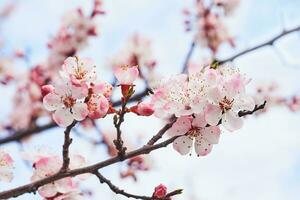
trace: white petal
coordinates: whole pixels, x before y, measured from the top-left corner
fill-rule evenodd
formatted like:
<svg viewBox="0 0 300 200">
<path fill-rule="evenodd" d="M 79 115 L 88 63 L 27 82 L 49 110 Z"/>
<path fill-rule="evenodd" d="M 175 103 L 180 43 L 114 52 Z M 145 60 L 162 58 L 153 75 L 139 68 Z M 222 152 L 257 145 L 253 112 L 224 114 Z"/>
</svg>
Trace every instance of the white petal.
<svg viewBox="0 0 300 200">
<path fill-rule="evenodd" d="M 220 132 L 221 132 L 219 127 L 217 126 L 209 126 L 211 127 L 206 127 L 203 131 L 203 135 L 204 139 L 208 141 L 211 144 L 217 144 L 219 141 L 220 136 Z"/>
<path fill-rule="evenodd" d="M 77 58 L 73 57 L 68 57 L 64 62 L 63 67 L 62 65 L 63 70 L 67 72 L 69 74 L 74 74 L 75 72 L 76 67 L 77 69 Z"/>
<path fill-rule="evenodd" d="M 50 93 L 46 95 L 43 99 L 43 104 L 45 108 L 49 111 L 53 111 L 58 109 L 62 106 L 61 97 L 54 93 Z"/>
<path fill-rule="evenodd" d="M 74 184 L 71 177 L 66 177 L 68 178 L 61 179 L 57 181 L 55 181 L 56 190 L 61 193 L 67 193 L 73 190 L 74 190 L 75 185 Z"/>
<path fill-rule="evenodd" d="M 206 140 L 202 139 L 199 138 L 201 137 L 197 137 L 195 141 L 195 152 L 196 152 L 198 156 L 204 156 L 210 153 L 212 149 L 212 144 L 208 143 Z"/>
<path fill-rule="evenodd" d="M 84 103 L 76 103 L 72 108 L 72 112 L 73 118 L 79 121 L 81 121 L 87 117 L 88 113 L 87 105 Z"/>
<path fill-rule="evenodd" d="M 207 107 L 205 114 L 205 118 L 208 124 L 213 125 L 213 126 L 218 124 L 222 116 L 222 111 L 219 106 L 217 106 L 209 104 Z"/>
<path fill-rule="evenodd" d="M 208 90 L 207 94 L 209 102 L 214 103 L 219 103 L 223 97 L 221 91 L 216 87 L 214 88 L 213 88 L 209 90 Z"/>
<path fill-rule="evenodd" d="M 191 147 L 192 147 L 193 139 L 192 139 L 187 136 L 183 136 L 178 138 L 173 142 L 173 148 L 182 155 L 186 155 L 186 154 L 190 153 Z"/>
<path fill-rule="evenodd" d="M 196 127 L 205 127 L 207 124 L 207 122 L 206 122 L 204 113 L 200 114 L 196 114 L 194 119 L 193 120 L 192 125 Z"/>
<path fill-rule="evenodd" d="M 229 131 L 234 131 L 241 128 L 243 124 L 242 118 L 238 117 L 237 113 L 231 112 L 233 111 L 229 111 L 225 113 L 222 119 L 222 125 Z"/>
<path fill-rule="evenodd" d="M 9 182 L 11 182 L 13 178 L 13 174 L 11 170 L 11 168 L 7 168 L 5 169 L 0 169 L 0 181 Z"/>
<path fill-rule="evenodd" d="M 40 195 L 46 198 L 49 197 L 47 198 L 55 196 L 57 193 L 56 187 L 55 187 L 54 183 L 50 183 L 50 184 L 45 185 L 39 188 L 38 191 Z"/>
<path fill-rule="evenodd" d="M 73 121 L 74 120 L 73 116 L 70 111 L 70 110 L 65 108 L 61 108 L 57 110 L 56 110 L 54 114 L 53 115 L 53 120 L 61 127 L 66 127 L 70 125 Z"/>
<path fill-rule="evenodd" d="M 233 107 L 234 105 L 234 110 L 238 111 L 245 110 L 253 110 L 255 106 L 255 102 L 253 98 L 250 96 L 242 95 L 244 96 L 239 96 L 235 101 Z"/>
<path fill-rule="evenodd" d="M 189 117 L 183 116 L 185 117 L 181 117 L 177 119 L 177 120 L 169 130 L 168 133 L 173 136 L 178 135 L 183 135 L 189 131 L 191 127 L 191 118 Z"/>
</svg>

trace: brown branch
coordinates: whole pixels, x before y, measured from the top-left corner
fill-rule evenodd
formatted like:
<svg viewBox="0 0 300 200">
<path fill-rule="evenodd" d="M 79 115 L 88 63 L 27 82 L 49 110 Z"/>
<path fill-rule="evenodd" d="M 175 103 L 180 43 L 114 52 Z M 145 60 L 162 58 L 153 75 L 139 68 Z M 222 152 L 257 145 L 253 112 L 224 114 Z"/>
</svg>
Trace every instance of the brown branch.
<svg viewBox="0 0 300 200">
<path fill-rule="evenodd" d="M 162 138 L 162 137 L 166 132 L 167 130 L 171 128 L 174 123 L 176 122 L 176 118 L 174 118 L 176 117 L 172 118 L 171 122 L 167 124 L 155 135 L 147 142 L 147 145 L 151 145 L 155 144 L 158 140 Z"/>
<path fill-rule="evenodd" d="M 171 197 L 182 193 L 182 190 L 176 190 L 167 194 L 166 197 L 162 198 L 158 198 L 146 196 L 136 195 L 132 194 L 127 192 L 122 189 L 121 189 L 112 183 L 112 182 L 97 171 L 95 171 L 94 174 L 96 175 L 102 185 L 104 183 L 108 185 L 109 187 L 114 193 L 122 195 L 128 198 L 131 198 L 145 200 L 169 200 L 170 198 Z"/>
<path fill-rule="evenodd" d="M 69 146 L 70 146 L 72 142 L 72 138 L 70 136 L 71 131 L 74 126 L 76 125 L 77 121 L 74 120 L 71 125 L 68 126 L 64 132 L 65 138 L 64 136 L 64 141 L 62 153 L 63 159 L 63 164 L 60 171 L 63 172 L 65 172 L 69 170 L 69 165 L 70 161 L 69 154 Z"/>
<path fill-rule="evenodd" d="M 282 32 L 271 39 L 263 43 L 257 45 L 253 47 L 240 52 L 226 59 L 222 60 L 218 60 L 216 61 L 220 64 L 223 64 L 227 62 L 230 62 L 241 56 L 253 51 L 254 51 L 260 48 L 268 46 L 272 46 L 275 42 L 276 41 L 281 38 L 291 33 L 298 31 L 300 31 L 300 26 L 298 26 L 292 29 L 288 30 L 286 30 L 282 31 Z"/>
<path fill-rule="evenodd" d="M 124 117 L 126 112 L 126 106 L 127 102 L 126 100 L 123 104 L 122 102 L 122 107 L 119 113 L 120 114 L 115 115 L 113 121 L 114 121 L 114 125 L 116 129 L 117 133 L 117 139 L 116 139 L 112 142 L 114 143 L 116 148 L 118 151 L 118 156 L 119 156 L 121 160 L 123 160 L 125 155 L 126 149 L 126 147 L 123 147 L 124 142 L 123 141 L 121 136 L 122 132 L 121 129 L 121 125 L 124 121 Z"/>
<path fill-rule="evenodd" d="M 0 195 L 0 199 L 5 199 L 19 196 L 26 193 L 31 192 L 35 192 L 40 187 L 44 185 L 48 184 L 66 177 L 73 177 L 81 174 L 90 173 L 95 173 L 97 170 L 122 161 L 122 159 L 118 156 L 114 157 L 106 160 L 86 167 L 71 170 L 64 172 L 59 172 L 56 174 L 45 178 L 13 189 L 1 192 Z M 175 136 L 168 139 L 160 143 L 152 145 L 146 145 L 136 150 L 129 152 L 125 154 L 123 160 L 138 156 L 139 155 L 148 154 L 153 151 L 167 146 L 179 137 L 182 137 L 180 136 Z M 241 116 L 249 115 L 252 114 L 258 110 L 263 109 L 265 103 L 257 107 L 253 110 L 249 112 L 247 111 L 241 111 Z M 168 129 L 163 126 L 164 131 L 163 135 L 170 127 Z M 156 135 L 161 134 L 160 131 Z"/>
<path fill-rule="evenodd" d="M 8 136 L 4 138 L 0 138 L 0 145 L 2 145 L 11 142 L 15 142 L 13 141 L 19 142 L 23 139 L 27 137 L 32 135 L 37 134 L 43 131 L 58 127 L 56 123 L 54 122 L 49 122 L 51 123 L 41 126 L 36 126 L 36 127 L 25 130 L 18 131 L 9 136 Z M 134 95 L 133 96 L 128 102 L 133 102 L 141 100 L 144 97 L 152 90 L 145 88 L 145 90 L 141 92 Z M 119 106 L 121 105 L 121 101 L 112 102 L 114 107 Z"/>
<path fill-rule="evenodd" d="M 261 110 L 265 108 L 267 101 L 264 101 L 264 103 L 260 105 L 255 105 L 254 109 L 251 111 L 245 111 L 247 110 L 243 111 L 239 111 L 238 116 L 241 117 L 248 115 L 250 115 L 259 110 Z"/>
</svg>

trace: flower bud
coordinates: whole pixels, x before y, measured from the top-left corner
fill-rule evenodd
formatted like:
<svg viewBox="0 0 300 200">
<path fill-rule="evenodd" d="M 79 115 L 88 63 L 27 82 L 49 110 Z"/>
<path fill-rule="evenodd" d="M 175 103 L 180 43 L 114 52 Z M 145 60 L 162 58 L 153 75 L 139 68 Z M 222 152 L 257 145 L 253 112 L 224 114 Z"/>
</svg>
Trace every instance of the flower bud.
<svg viewBox="0 0 300 200">
<path fill-rule="evenodd" d="M 50 85 L 45 85 L 41 87 L 41 92 L 43 97 L 50 93 L 54 91 L 54 86 Z"/>
<path fill-rule="evenodd" d="M 167 187 L 162 184 L 161 184 L 156 187 L 155 188 L 153 195 L 153 197 L 160 198 L 162 198 L 166 196 L 167 192 Z"/>
</svg>

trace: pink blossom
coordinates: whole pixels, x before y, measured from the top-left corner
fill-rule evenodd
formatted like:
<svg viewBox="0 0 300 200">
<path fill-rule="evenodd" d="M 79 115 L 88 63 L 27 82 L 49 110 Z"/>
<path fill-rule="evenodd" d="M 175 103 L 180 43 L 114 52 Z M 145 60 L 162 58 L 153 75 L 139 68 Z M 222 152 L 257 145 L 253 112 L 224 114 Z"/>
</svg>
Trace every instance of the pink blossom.
<svg viewBox="0 0 300 200">
<path fill-rule="evenodd" d="M 138 66 L 130 66 L 132 67 L 126 66 L 116 68 L 114 73 L 120 85 L 132 85 L 134 81 L 138 78 L 139 74 Z"/>
<path fill-rule="evenodd" d="M 13 169 L 13 160 L 9 154 L 4 151 L 5 150 L 0 149 L 0 181 L 11 182 L 13 178 L 12 167 Z"/>
<path fill-rule="evenodd" d="M 171 128 L 168 133 L 173 136 L 179 135 L 180 137 L 176 139 L 173 143 L 173 148 L 177 151 L 182 155 L 185 155 L 191 152 L 191 148 L 194 146 L 196 152 L 198 156 L 204 156 L 211 152 L 213 145 L 218 143 L 220 135 L 220 131 L 219 127 L 215 126 L 211 126 L 207 127 L 207 123 L 205 119 L 204 114 L 198 114 L 194 117 L 186 116 L 178 118 Z"/>
<path fill-rule="evenodd" d="M 193 113 L 198 113 L 202 112 L 206 103 L 203 94 L 203 87 L 206 87 L 205 84 L 203 75 L 200 74 L 189 76 L 182 74 L 171 77 L 170 79 L 164 80 L 154 92 L 154 94 L 152 97 L 152 102 L 154 105 L 155 115 L 162 118 L 167 117 L 174 114 L 178 117 L 184 115 L 189 115 Z"/>
<path fill-rule="evenodd" d="M 113 85 L 112 87 L 112 85 L 106 82 L 98 82 L 94 84 L 91 84 L 91 86 L 93 93 L 97 94 L 101 94 L 105 96 L 107 99 L 111 99 L 110 98 L 112 94 Z"/>
<path fill-rule="evenodd" d="M 29 160 L 33 161 L 33 166 L 35 170 L 31 178 L 31 181 L 37 181 L 39 180 L 55 174 L 59 171 L 62 165 L 62 159 L 58 156 L 50 154 L 45 154 L 45 152 L 40 152 L 34 155 L 28 154 L 23 154 L 25 159 L 29 159 Z M 75 195 L 76 192 L 79 195 L 77 191 L 77 185 L 75 182 L 74 178 L 70 177 L 65 178 L 61 179 L 46 185 L 42 186 L 38 189 L 39 194 L 46 199 L 69 199 L 66 197 L 70 196 Z M 80 155 L 70 155 L 70 169 L 74 169 L 82 167 L 85 165 L 85 158 Z"/>
<path fill-rule="evenodd" d="M 66 127 L 71 124 L 75 120 L 82 121 L 88 115 L 88 111 L 87 106 L 82 100 L 87 96 L 88 90 L 86 84 L 82 87 L 77 87 L 70 83 L 65 81 L 61 81 L 60 83 L 55 86 L 55 90 L 44 97 L 43 100 L 44 107 L 49 111 L 55 111 L 53 115 L 53 119 L 58 125 L 62 127 Z"/>
<path fill-rule="evenodd" d="M 87 107 L 89 112 L 88 116 L 92 119 L 96 119 L 104 117 L 107 113 L 110 105 L 109 106 L 109 102 L 105 96 L 101 94 L 92 94 L 90 98 L 87 103 Z"/>
<path fill-rule="evenodd" d="M 212 88 L 208 91 L 208 95 L 209 103 L 206 109 L 206 118 L 207 122 L 211 125 L 217 125 L 222 119 L 222 124 L 226 129 L 230 131 L 234 131 L 241 128 L 243 124 L 242 119 L 238 116 L 238 112 L 244 110 L 251 110 L 254 108 L 255 104 L 254 100 L 249 96 L 248 96 L 242 92 L 240 87 L 236 87 L 236 83 L 228 82 L 224 87 L 220 88 L 221 87 L 216 87 Z"/>
<path fill-rule="evenodd" d="M 80 86 L 83 84 L 89 83 L 95 81 L 97 77 L 96 74 L 96 67 L 90 59 L 86 58 L 72 57 L 68 57 L 64 62 L 64 63 L 62 67 L 61 75 L 64 77 L 70 78 L 71 82 L 75 85 Z"/>
</svg>

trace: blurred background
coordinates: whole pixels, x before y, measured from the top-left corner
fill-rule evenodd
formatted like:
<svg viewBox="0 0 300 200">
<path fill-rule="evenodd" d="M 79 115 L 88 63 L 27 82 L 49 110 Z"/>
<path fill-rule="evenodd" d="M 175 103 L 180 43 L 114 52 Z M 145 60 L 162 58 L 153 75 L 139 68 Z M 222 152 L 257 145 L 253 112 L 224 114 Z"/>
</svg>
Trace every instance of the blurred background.
<svg viewBox="0 0 300 200">
<path fill-rule="evenodd" d="M 224 130 L 220 142 L 208 156 L 199 158 L 195 155 L 189 156 L 180 156 L 171 146 L 153 152 L 147 159 L 150 167 L 149 171 L 137 173 L 137 182 L 130 178 L 121 179 L 119 172 L 125 167 L 118 164 L 100 170 L 117 185 L 132 193 L 143 194 L 152 194 L 154 187 L 160 183 L 167 185 L 170 190 L 180 188 L 184 189 L 184 194 L 173 199 L 196 200 L 281 200 L 285 199 L 294 200 L 300 199 L 300 133 L 299 112 L 293 112 L 286 106 L 270 106 L 267 112 L 247 117 L 243 128 L 233 133 Z M 183 9 L 194 7 L 194 0 L 105 0 L 103 7 L 106 13 L 97 20 L 97 27 L 100 33 L 98 37 L 90 38 L 87 47 L 77 53 L 78 55 L 90 57 L 95 61 L 100 79 L 112 82 L 113 77 L 108 63 L 125 44 L 132 35 L 137 33 L 151 40 L 153 55 L 157 62 L 157 71 L 164 76 L 180 73 L 193 36 L 193 31 L 185 32 Z M 25 50 L 27 59 L 15 63 L 15 69 L 22 71 L 44 61 L 48 54 L 47 42 L 54 36 L 60 26 L 62 16 L 68 11 L 80 7 L 88 13 L 92 6 L 92 1 L 84 0 L 20 0 L 16 1 L 0 0 L 0 8 L 10 2 L 16 3 L 13 12 L 4 20 L 0 20 L 1 56 L 5 56 L 18 49 Z M 235 48 L 222 44 L 216 56 L 221 59 L 268 40 L 283 31 L 300 25 L 300 0 L 241 0 L 235 12 L 226 18 L 226 25 L 235 39 Z M 233 60 L 235 65 L 252 80 L 248 90 L 254 94 L 257 88 L 276 83 L 278 88 L 275 95 L 288 98 L 300 92 L 299 78 L 300 74 L 300 32 L 295 32 L 284 37 L 271 46 L 264 47 Z M 15 178 L 11 184 L 0 183 L 0 191 L 30 182 L 32 170 L 28 163 L 22 161 L 19 152 L 33 150 L 38 147 L 46 146 L 55 152 L 60 153 L 63 140 L 63 129 L 55 128 L 33 137 L 21 145 L 17 143 L 11 143 L 1 146 L 12 154 L 16 163 L 14 171 Z M 165 123 L 154 117 L 147 118 L 139 117 L 129 114 L 124 125 L 124 133 L 133 145 L 140 146 Z M 105 147 L 91 145 L 85 140 L 73 133 L 74 141 L 71 150 L 87 156 L 90 164 L 108 157 Z M 86 199 L 126 199 L 111 192 L 106 185 L 101 185 L 96 178 L 92 177 L 81 183 L 82 190 L 92 190 L 94 195 Z M 14 85 L 0 86 L 1 106 L 0 120 L 5 120 L 14 108 L 10 99 L 15 94 Z M 191 59 L 193 63 L 202 63 L 205 56 L 205 49 L 198 45 Z M 100 128 L 107 133 L 114 133 L 111 116 L 99 121 Z M 40 195 L 27 194 L 16 198 L 21 200 L 34 199 L 41 199 Z M 93 139 L 95 132 L 80 130 Z M 16 115 L 22 110 L 13 110 Z"/>
</svg>

